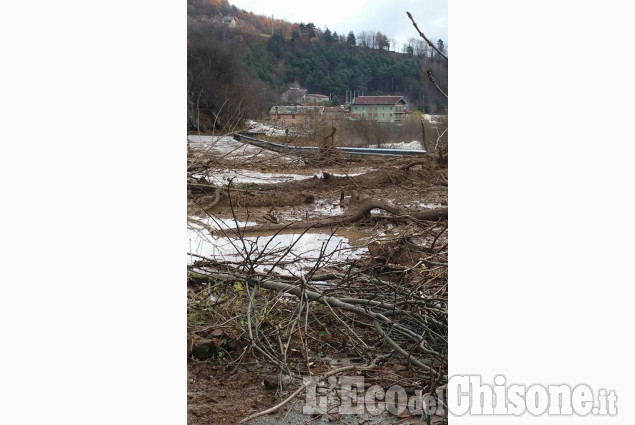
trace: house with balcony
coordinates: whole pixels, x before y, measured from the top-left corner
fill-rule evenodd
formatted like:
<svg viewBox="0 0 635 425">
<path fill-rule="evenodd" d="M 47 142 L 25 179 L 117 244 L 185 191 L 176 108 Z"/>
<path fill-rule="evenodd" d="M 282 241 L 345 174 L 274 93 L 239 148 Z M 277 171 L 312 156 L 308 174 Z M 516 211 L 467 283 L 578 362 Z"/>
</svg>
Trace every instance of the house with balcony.
<svg viewBox="0 0 635 425">
<path fill-rule="evenodd" d="M 380 122 L 398 122 L 402 121 L 405 115 L 405 107 L 406 103 L 402 96 L 358 96 L 353 101 L 351 105 L 351 113 L 357 114 L 360 119 L 374 120 Z"/>
</svg>

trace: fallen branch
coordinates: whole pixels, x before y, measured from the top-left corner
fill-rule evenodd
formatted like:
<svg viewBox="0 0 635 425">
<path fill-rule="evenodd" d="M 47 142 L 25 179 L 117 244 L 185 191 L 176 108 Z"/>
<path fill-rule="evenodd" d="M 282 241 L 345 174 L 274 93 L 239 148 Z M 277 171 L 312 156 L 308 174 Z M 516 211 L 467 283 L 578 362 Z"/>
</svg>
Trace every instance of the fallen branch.
<svg viewBox="0 0 635 425">
<path fill-rule="evenodd" d="M 203 222 L 192 217 L 188 216 L 187 219 L 188 223 L 192 223 L 205 229 L 212 234 L 217 231 L 214 228 Z"/>
<path fill-rule="evenodd" d="M 406 357 L 408 361 L 417 366 L 428 369 L 428 371 L 433 372 L 433 370 L 427 365 L 423 363 L 417 359 L 411 356 L 412 355 L 402 348 L 391 338 L 384 332 L 377 320 L 375 320 L 374 325 L 377 332 L 388 344 L 398 352 Z"/>
<path fill-rule="evenodd" d="M 429 79 L 434 85 L 439 92 L 447 99 L 448 99 L 448 95 L 443 91 L 437 83 L 436 80 L 432 74 L 432 73 L 430 70 L 426 71 L 426 72 Z"/>
<path fill-rule="evenodd" d="M 418 220 L 425 221 L 433 221 L 441 219 L 448 219 L 448 208 L 446 207 L 444 208 L 434 209 L 413 213 L 410 215 Z"/>
<path fill-rule="evenodd" d="M 416 30 L 417 30 L 419 34 L 427 43 L 429 45 L 440 55 L 447 61 L 448 60 L 447 56 L 440 51 L 419 29 L 410 12 L 406 12 Z"/>
<path fill-rule="evenodd" d="M 296 285 L 278 281 L 266 279 L 259 279 L 255 277 L 250 279 L 238 276 L 221 273 L 215 273 L 209 275 L 221 281 L 243 281 L 250 286 L 258 286 L 264 289 L 272 289 L 291 294 L 301 299 L 305 296 L 308 301 L 315 301 L 329 306 L 335 308 L 350 312 L 377 322 L 385 324 L 391 327 L 415 343 L 420 344 L 422 340 L 421 337 L 406 327 L 387 317 L 386 315 L 368 308 L 368 304 L 362 307 L 349 303 L 345 302 L 338 298 L 327 295 L 314 288 L 309 289 Z M 434 372 L 429 366 L 408 354 L 408 360 L 415 365 L 420 367 L 429 372 Z M 397 344 L 389 338 L 385 339 L 394 348 Z M 424 348 L 427 353 L 439 355 L 439 354 L 430 349 Z M 399 353 L 408 353 L 400 347 Z M 382 338 L 386 336 L 384 332 Z"/>
</svg>

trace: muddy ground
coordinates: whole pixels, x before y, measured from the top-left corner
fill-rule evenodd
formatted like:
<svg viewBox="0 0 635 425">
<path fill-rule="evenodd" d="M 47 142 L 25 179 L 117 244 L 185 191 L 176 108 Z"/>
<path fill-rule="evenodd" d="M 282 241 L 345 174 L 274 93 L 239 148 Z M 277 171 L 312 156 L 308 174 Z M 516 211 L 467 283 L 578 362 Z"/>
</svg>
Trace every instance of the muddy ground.
<svg viewBox="0 0 635 425">
<path fill-rule="evenodd" d="M 237 226 L 232 220 L 265 229 L 255 234 L 268 235 L 265 227 L 276 224 L 311 222 L 344 215 L 361 201 L 384 203 L 399 209 L 402 215 L 376 208 L 354 222 L 314 230 L 327 234 L 335 231 L 356 248 L 355 261 L 390 278 L 400 272 L 398 282 L 405 287 L 420 285 L 430 275 L 445 273 L 443 279 L 447 284 L 447 268 L 439 269 L 434 261 L 422 263 L 423 246 L 433 251 L 447 250 L 447 218 L 427 221 L 411 220 L 416 213 L 440 209 L 448 205 L 448 168 L 433 154 L 420 157 L 387 157 L 339 158 L 322 163 L 266 151 L 226 138 L 192 138 L 188 158 L 188 223 L 191 231 L 217 233 L 211 240 L 226 234 L 214 224 L 218 220 Z M 245 314 L 236 287 L 222 287 L 195 279 L 188 279 L 188 424 L 235 424 L 247 416 L 275 405 L 299 386 L 297 379 L 282 389 L 277 378 L 271 386 L 265 383 L 278 373 L 275 365 L 248 349 L 250 340 L 235 318 Z M 293 350 L 289 360 L 298 375 L 324 373 L 342 362 L 355 361 L 357 353 L 332 329 L 339 324 L 330 322 L 325 309 L 315 308 L 316 322 L 323 326 L 307 344 L 313 358 Z M 376 370 L 364 372 L 368 382 L 387 386 L 397 383 L 407 389 L 428 388 L 434 383 L 402 357 L 394 356 Z M 283 419 L 291 404 L 271 417 L 278 423 L 345 423 L 336 415 Z M 371 329 L 356 328 L 362 338 L 383 354 L 388 349 Z M 421 418 L 413 418 L 406 413 L 380 423 L 420 423 Z M 282 300 L 276 307 L 276 311 L 293 311 L 293 300 Z M 346 257 L 334 265 L 328 271 L 346 272 Z M 270 423 L 262 418 L 249 423 Z M 189 258 L 191 263 L 207 256 L 202 256 Z M 231 305 L 223 302 L 224 297 L 232 298 Z"/>
</svg>

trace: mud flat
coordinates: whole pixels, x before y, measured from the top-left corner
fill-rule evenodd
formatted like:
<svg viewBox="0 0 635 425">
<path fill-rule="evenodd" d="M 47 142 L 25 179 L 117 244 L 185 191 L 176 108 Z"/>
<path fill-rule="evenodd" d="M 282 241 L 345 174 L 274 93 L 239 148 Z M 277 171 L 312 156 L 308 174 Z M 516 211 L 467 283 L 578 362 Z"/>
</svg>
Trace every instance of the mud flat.
<svg viewBox="0 0 635 425">
<path fill-rule="evenodd" d="M 341 359 L 355 358 L 365 365 L 378 356 L 388 356 L 379 369 L 360 372 L 369 384 L 388 388 L 396 382 L 411 391 L 418 389 L 429 391 L 447 375 L 447 285 L 448 207 L 447 169 L 432 155 L 421 158 L 374 158 L 321 166 L 238 142 L 231 137 L 189 136 L 187 261 L 188 269 L 188 424 L 237 424 L 240 420 L 276 405 L 300 386 L 304 375 L 319 375 L 341 366 Z M 427 423 L 420 417 L 381 415 L 324 415 L 312 417 L 302 414 L 303 394 L 274 413 L 248 421 L 249 425 L 322 423 L 367 424 Z M 292 376 L 286 388 L 276 386 L 283 373 Z M 442 418 L 431 418 L 431 423 L 438 423 Z"/>
</svg>

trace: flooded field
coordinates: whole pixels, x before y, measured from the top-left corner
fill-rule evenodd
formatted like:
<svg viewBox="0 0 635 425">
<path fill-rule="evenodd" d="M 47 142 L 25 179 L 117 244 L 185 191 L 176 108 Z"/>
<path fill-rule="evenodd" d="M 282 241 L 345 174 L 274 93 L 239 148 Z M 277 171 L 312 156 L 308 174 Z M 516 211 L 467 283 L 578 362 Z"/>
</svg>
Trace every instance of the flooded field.
<svg viewBox="0 0 635 425">
<path fill-rule="evenodd" d="M 298 157 L 288 156 L 236 141 L 230 136 L 188 136 L 188 225 L 186 237 L 188 274 L 188 422 L 194 424 L 222 423 L 233 424 L 254 413 L 273 406 L 301 384 L 301 376 L 309 374 L 316 376 L 343 365 L 341 359 L 353 358 L 365 365 L 377 356 L 391 356 L 381 369 L 364 373 L 369 382 L 387 387 L 396 382 L 411 389 L 428 387 L 432 381 L 426 367 L 445 371 L 446 342 L 443 336 L 447 319 L 447 172 L 433 157 L 401 158 L 365 157 L 361 160 L 310 164 Z M 330 414 L 308 417 L 302 413 L 302 395 L 275 413 L 250 420 L 248 425 L 321 423 L 366 424 L 426 423 L 419 417 L 388 415 L 339 416 Z M 411 352 L 418 365 L 415 369 L 405 357 L 390 352 L 396 346 Z M 379 327 L 403 326 L 402 335 L 383 336 Z M 291 383 L 288 388 L 267 385 L 268 380 L 281 383 L 282 372 L 289 374 Z M 416 142 L 405 141 L 392 147 L 417 148 Z M 378 306 L 399 305 L 399 315 Z M 253 281 L 246 280 L 239 270 L 250 270 Z M 262 125 L 259 130 L 279 136 L 274 130 Z M 382 313 L 371 321 L 366 314 Z M 259 291 L 252 289 L 257 279 Z"/>
<path fill-rule="evenodd" d="M 215 217 L 196 221 L 197 223 L 190 222 L 187 233 L 188 241 L 188 256 L 190 264 L 202 257 L 238 264 L 246 261 L 250 258 L 258 258 L 258 266 L 254 269 L 267 274 L 274 266 L 277 273 L 295 275 L 313 267 L 318 258 L 323 257 L 326 262 L 344 262 L 359 258 L 366 250 L 363 238 L 369 239 L 367 235 L 359 231 L 344 228 L 335 230 L 334 234 L 326 233 L 320 229 L 312 229 L 302 233 L 291 231 L 273 231 L 261 232 L 255 236 L 247 235 L 241 238 L 220 236 L 223 230 L 238 229 L 257 224 L 253 222 L 237 222 L 232 219 L 223 219 Z M 220 231 L 218 235 L 210 234 L 209 227 Z"/>
</svg>

